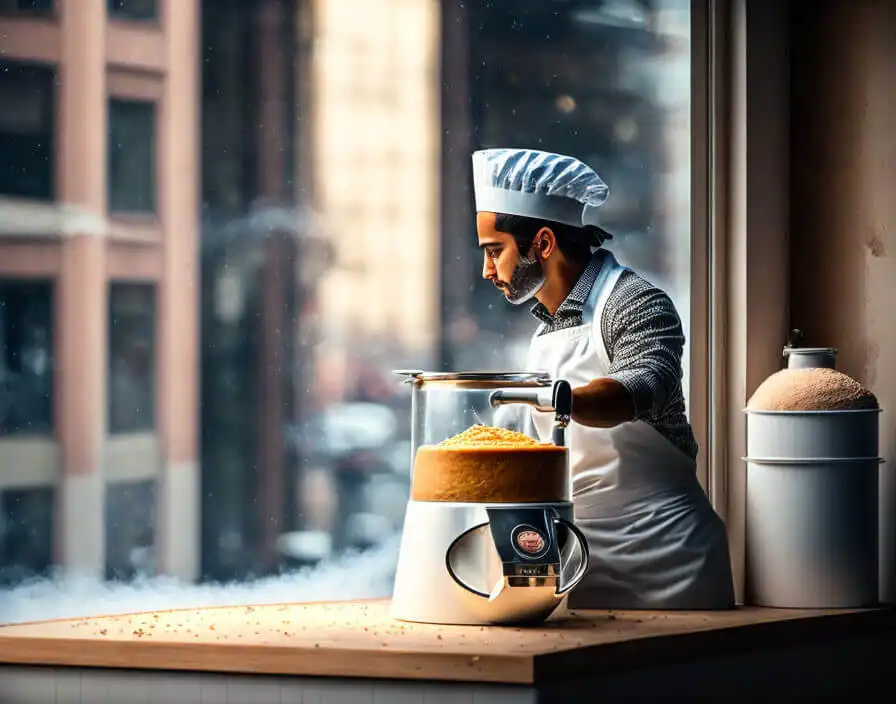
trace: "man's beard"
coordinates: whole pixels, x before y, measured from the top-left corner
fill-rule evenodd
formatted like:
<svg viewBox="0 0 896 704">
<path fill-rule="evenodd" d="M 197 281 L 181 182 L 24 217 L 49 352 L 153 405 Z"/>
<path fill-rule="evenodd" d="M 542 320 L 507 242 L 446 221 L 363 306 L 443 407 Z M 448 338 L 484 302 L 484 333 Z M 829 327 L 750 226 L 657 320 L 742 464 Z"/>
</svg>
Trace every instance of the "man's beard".
<svg viewBox="0 0 896 704">
<path fill-rule="evenodd" d="M 521 257 L 519 262 L 512 275 L 509 283 L 501 283 L 500 287 L 510 304 L 519 305 L 525 303 L 535 296 L 544 284 L 545 278 L 542 263 L 536 258 Z"/>
</svg>

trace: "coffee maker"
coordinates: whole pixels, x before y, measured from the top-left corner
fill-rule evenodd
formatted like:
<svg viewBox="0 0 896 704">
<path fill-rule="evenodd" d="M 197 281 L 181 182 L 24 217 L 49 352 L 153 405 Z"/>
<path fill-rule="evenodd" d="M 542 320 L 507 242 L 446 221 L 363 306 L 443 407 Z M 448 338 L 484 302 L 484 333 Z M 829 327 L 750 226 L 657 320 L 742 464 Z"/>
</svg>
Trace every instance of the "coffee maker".
<svg viewBox="0 0 896 704">
<path fill-rule="evenodd" d="M 571 416 L 572 394 L 569 382 L 534 373 L 446 372 L 399 371 L 412 388 L 412 468 L 421 448 L 430 448 L 474 425 L 496 425 L 495 413 L 510 410 L 524 420 L 519 424 L 534 438 L 534 425 L 524 422 L 531 411 L 555 414 L 552 438 L 529 455 L 508 453 L 507 460 L 481 464 L 482 484 L 487 484 L 489 471 L 512 473 L 515 456 L 526 460 L 538 474 L 540 457 L 551 458 L 552 471 L 563 470 L 562 483 L 539 494 L 538 483 L 528 484 L 525 500 L 476 494 L 479 483 L 472 481 L 470 490 L 452 501 L 415 498 L 412 475 L 412 498 L 408 501 L 390 610 L 392 617 L 403 621 L 464 625 L 500 625 L 540 623 L 552 615 L 589 570 L 588 542 L 574 524 L 565 432 Z"/>
</svg>

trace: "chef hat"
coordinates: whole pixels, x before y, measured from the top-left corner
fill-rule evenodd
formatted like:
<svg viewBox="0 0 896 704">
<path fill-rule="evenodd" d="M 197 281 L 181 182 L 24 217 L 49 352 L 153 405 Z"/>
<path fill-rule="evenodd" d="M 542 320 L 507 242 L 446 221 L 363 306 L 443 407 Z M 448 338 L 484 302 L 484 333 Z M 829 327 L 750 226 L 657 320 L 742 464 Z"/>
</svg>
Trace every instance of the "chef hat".
<svg viewBox="0 0 896 704">
<path fill-rule="evenodd" d="M 575 158 L 536 150 L 500 148 L 475 151 L 472 156 L 475 204 L 477 212 L 493 212 L 558 222 L 577 227 L 588 225 L 598 226 L 599 220 L 597 210 L 608 198 L 609 189 L 594 170 Z"/>
</svg>

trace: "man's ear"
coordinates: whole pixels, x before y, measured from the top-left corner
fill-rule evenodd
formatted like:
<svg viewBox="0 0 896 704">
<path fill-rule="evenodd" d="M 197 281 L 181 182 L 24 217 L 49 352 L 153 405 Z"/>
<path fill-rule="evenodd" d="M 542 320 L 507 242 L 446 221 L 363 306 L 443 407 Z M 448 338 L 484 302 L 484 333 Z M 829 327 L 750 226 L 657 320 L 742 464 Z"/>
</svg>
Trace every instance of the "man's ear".
<svg viewBox="0 0 896 704">
<path fill-rule="evenodd" d="M 557 241 L 554 233 L 549 227 L 544 227 L 539 230 L 534 239 L 534 243 L 535 253 L 543 260 L 547 259 L 557 248 Z"/>
</svg>

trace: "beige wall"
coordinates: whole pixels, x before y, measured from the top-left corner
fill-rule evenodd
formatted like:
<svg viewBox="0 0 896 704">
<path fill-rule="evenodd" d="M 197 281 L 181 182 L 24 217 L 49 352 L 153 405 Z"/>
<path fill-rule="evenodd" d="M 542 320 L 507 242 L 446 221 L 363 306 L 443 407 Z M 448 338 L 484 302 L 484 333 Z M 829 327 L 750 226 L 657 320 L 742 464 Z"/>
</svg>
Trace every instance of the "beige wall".
<svg viewBox="0 0 896 704">
<path fill-rule="evenodd" d="M 839 347 L 838 368 L 869 386 L 878 396 L 884 411 L 881 417 L 881 452 L 886 461 L 882 473 L 882 592 L 887 601 L 896 598 L 893 569 L 896 562 L 896 392 L 896 126 L 896 3 L 870 0 L 827 0 L 816 2 L 794 22 L 793 46 L 792 247 L 791 323 L 805 331 L 808 344 Z"/>
</svg>

